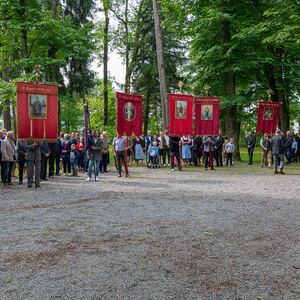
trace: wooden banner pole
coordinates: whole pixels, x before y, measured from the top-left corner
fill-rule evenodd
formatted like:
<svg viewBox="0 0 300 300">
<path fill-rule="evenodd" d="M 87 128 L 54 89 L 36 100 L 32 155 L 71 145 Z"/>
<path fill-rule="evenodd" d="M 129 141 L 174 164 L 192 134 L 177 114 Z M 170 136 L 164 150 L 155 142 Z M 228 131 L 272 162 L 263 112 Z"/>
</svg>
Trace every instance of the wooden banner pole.
<svg viewBox="0 0 300 300">
<path fill-rule="evenodd" d="M 125 161 L 126 159 L 125 166 L 125 175 L 127 179 L 129 177 L 128 164 L 128 151 L 129 139 L 127 135 L 126 136 L 126 150 Z"/>
<path fill-rule="evenodd" d="M 210 166 L 211 172 L 213 169 L 213 159 L 212 155 L 211 142 L 210 145 Z"/>
<path fill-rule="evenodd" d="M 30 119 L 30 137 L 32 140 L 33 136 L 33 132 L 32 123 L 32 119 Z"/>
</svg>

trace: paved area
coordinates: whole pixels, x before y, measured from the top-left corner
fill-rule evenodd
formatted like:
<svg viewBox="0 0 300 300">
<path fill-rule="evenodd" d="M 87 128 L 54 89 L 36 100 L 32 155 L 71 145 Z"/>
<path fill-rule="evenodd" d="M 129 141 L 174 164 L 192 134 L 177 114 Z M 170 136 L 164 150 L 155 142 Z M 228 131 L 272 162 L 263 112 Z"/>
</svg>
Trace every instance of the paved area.
<svg viewBox="0 0 300 300">
<path fill-rule="evenodd" d="M 99 183 L 85 183 L 84 178 L 56 177 L 53 181 L 43 182 L 41 190 L 31 190 L 18 186 L 0 192 L 0 299 L 242 299 L 300 299 L 299 269 L 300 265 L 300 175 L 275 176 L 266 170 L 255 172 L 239 171 L 237 166 L 233 171 L 224 170 L 212 172 L 192 169 L 181 172 L 163 169 L 151 170 L 140 168 L 132 170 L 130 179 L 119 178 L 113 173 L 103 175 Z"/>
</svg>

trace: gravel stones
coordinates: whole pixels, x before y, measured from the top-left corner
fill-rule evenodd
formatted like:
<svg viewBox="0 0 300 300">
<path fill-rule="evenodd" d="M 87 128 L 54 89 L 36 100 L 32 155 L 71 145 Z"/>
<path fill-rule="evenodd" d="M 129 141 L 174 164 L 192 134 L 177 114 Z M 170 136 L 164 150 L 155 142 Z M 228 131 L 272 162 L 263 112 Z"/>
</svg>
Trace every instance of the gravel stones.
<svg viewBox="0 0 300 300">
<path fill-rule="evenodd" d="M 300 299 L 299 280 L 299 222 L 300 176 L 275 176 L 263 174 L 218 171 L 213 173 L 193 170 L 181 172 L 172 172 L 166 169 L 153 170 L 138 168 L 131 170 L 131 179 L 117 178 L 115 172 L 103 175 L 100 182 L 85 182 L 84 177 L 74 178 L 57 177 L 43 184 L 40 190 L 30 190 L 17 186 L 0 192 L 0 299 L 213 299 Z"/>
</svg>

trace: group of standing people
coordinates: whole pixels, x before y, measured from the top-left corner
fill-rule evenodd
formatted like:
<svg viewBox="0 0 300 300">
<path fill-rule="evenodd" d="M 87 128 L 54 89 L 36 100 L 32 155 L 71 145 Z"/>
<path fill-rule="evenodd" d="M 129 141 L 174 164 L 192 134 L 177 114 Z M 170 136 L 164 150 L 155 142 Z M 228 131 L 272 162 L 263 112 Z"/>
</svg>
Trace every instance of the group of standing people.
<svg viewBox="0 0 300 300">
<path fill-rule="evenodd" d="M 300 162 L 300 137 L 292 132 L 290 131 L 282 131 L 278 128 L 274 136 L 268 133 L 264 133 L 263 137 L 259 140 L 259 146 L 261 149 L 261 167 L 270 167 L 274 166 L 274 174 L 284 174 L 283 168 L 285 164 L 290 164 L 294 162 Z M 253 165 L 253 155 L 256 144 L 257 134 L 250 131 L 246 139 L 249 160 L 248 165 Z"/>
<path fill-rule="evenodd" d="M 148 131 L 146 136 L 142 135 L 138 136 L 132 135 L 129 140 L 128 150 L 130 163 L 136 162 L 137 167 L 140 161 L 146 160 L 147 165 L 156 158 L 160 166 L 166 167 L 168 163 L 172 170 L 174 170 L 176 165 L 181 170 L 183 164 L 186 168 L 191 165 L 198 166 L 203 161 L 206 171 L 213 161 L 215 161 L 216 165 L 222 167 L 224 164 L 232 166 L 233 164 L 232 160 L 235 147 L 233 138 L 228 139 L 220 134 L 217 136 L 193 136 L 185 135 L 179 136 L 169 135 L 167 129 L 165 132 L 161 132 L 157 135 L 152 135 L 152 131 Z"/>
<path fill-rule="evenodd" d="M 92 170 L 94 166 L 95 180 L 99 182 L 99 172 L 107 172 L 107 168 L 109 163 L 109 139 L 107 133 L 103 132 L 100 137 L 100 131 L 90 131 L 86 144 L 84 138 L 81 134 L 73 132 L 71 135 L 61 132 L 56 141 L 47 141 L 45 140 L 39 141 L 31 139 L 15 141 L 14 132 L 3 129 L 0 132 L 0 146 L 1 178 L 4 187 L 13 186 L 12 178 L 17 168 L 18 172 L 19 185 L 23 184 L 24 173 L 27 173 L 27 179 L 28 188 L 32 188 L 34 183 L 35 188 L 40 188 L 40 181 L 46 181 L 50 178 L 54 178 L 54 175 L 58 176 L 62 175 L 66 176 L 70 175 L 74 176 L 78 176 L 78 170 L 88 174 L 87 178 L 91 178 Z"/>
<path fill-rule="evenodd" d="M 0 149 L 1 177 L 4 188 L 13 185 L 12 178 L 17 166 L 18 170 L 19 184 L 23 184 L 24 173 L 27 173 L 27 179 L 28 188 L 32 188 L 34 183 L 36 188 L 40 187 L 40 181 L 45 181 L 56 176 L 65 175 L 78 176 L 78 172 L 86 173 L 86 182 L 91 181 L 93 170 L 95 181 L 100 181 L 99 172 L 107 173 L 110 160 L 109 150 L 111 143 L 107 133 L 96 130 L 90 130 L 86 141 L 82 134 L 74 132 L 67 134 L 62 131 L 56 141 L 37 141 L 32 139 L 15 141 L 14 132 L 3 129 L 0 132 Z M 233 165 L 233 154 L 236 149 L 233 138 L 223 137 L 220 131 L 219 136 L 170 136 L 167 130 L 156 135 L 149 131 L 144 135 L 137 136 L 133 135 L 127 138 L 119 134 L 112 140 L 113 156 L 118 176 L 121 177 L 126 165 L 136 164 L 137 166 L 145 160 L 148 167 L 157 164 L 163 167 L 170 166 L 173 171 L 176 166 L 181 170 L 183 164 L 186 168 L 191 165 L 198 166 L 203 163 L 205 169 Z M 300 138 L 292 132 L 285 132 L 278 129 L 274 136 L 265 133 L 258 143 L 261 149 L 261 167 L 274 165 L 274 174 L 283 173 L 284 164 L 290 164 L 294 162 L 300 162 Z M 250 132 L 246 139 L 249 158 L 248 164 L 253 165 L 253 155 L 256 144 L 257 136 L 254 132 Z"/>
</svg>

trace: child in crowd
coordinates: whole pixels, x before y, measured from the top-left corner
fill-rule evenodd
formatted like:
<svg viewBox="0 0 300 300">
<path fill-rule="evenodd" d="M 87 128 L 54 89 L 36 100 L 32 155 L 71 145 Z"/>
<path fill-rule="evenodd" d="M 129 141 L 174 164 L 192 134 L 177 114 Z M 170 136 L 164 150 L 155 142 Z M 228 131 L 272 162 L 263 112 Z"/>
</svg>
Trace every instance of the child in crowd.
<svg viewBox="0 0 300 300">
<path fill-rule="evenodd" d="M 70 162 L 72 169 L 72 174 L 73 176 L 77 176 L 77 161 L 80 156 L 79 152 L 76 149 L 76 145 L 74 143 L 72 144 L 71 145 L 70 158 Z"/>
<path fill-rule="evenodd" d="M 227 143 L 225 147 L 226 153 L 226 165 L 227 167 L 229 162 L 230 162 L 230 166 L 234 165 L 232 164 L 232 160 L 233 154 L 235 150 L 235 146 L 233 142 L 233 138 L 230 138 L 229 142 Z"/>
</svg>

